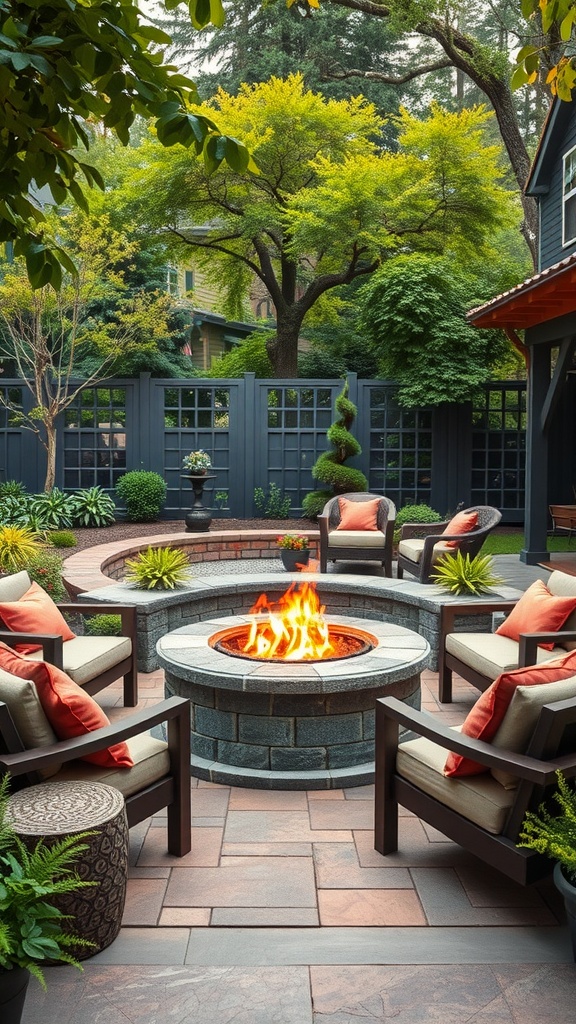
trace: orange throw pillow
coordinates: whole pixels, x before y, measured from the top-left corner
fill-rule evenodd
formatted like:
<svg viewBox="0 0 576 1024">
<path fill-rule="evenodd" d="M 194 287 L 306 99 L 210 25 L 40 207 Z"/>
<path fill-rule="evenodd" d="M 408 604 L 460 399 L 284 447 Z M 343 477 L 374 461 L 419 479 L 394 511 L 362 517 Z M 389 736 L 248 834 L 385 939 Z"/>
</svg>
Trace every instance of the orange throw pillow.
<svg viewBox="0 0 576 1024">
<path fill-rule="evenodd" d="M 460 731 L 467 736 L 489 742 L 493 739 L 503 719 L 518 686 L 540 685 L 567 679 L 576 674 L 576 650 L 566 655 L 539 665 L 516 669 L 501 674 L 479 698 L 470 711 Z M 444 769 L 444 775 L 450 777 L 466 776 L 487 773 L 489 768 L 462 755 L 450 751 Z"/>
<path fill-rule="evenodd" d="M 0 619 L 10 631 L 31 634 L 37 633 L 44 634 L 56 634 L 61 635 L 64 641 L 74 639 L 75 635 L 70 629 L 52 598 L 34 581 L 28 590 L 19 600 L 14 602 L 0 603 Z M 25 644 L 18 644 L 16 650 L 22 653 L 29 653 L 41 649 L 41 645 Z"/>
<path fill-rule="evenodd" d="M 518 642 L 521 633 L 555 632 L 561 629 L 567 618 L 576 608 L 576 597 L 564 597 L 553 595 L 542 581 L 537 580 L 527 590 L 501 625 L 497 628 L 496 633 L 509 638 Z M 544 643 L 539 646 L 547 650 L 553 650 L 554 643 Z"/>
<path fill-rule="evenodd" d="M 41 663 L 45 670 L 42 680 L 36 684 L 39 698 L 45 714 L 59 739 L 63 740 L 84 735 L 110 724 L 109 720 L 97 702 L 60 669 L 48 663 Z M 119 742 L 107 748 L 82 756 L 82 760 L 104 767 L 117 768 L 131 768 L 134 763 L 125 742 Z"/>
<path fill-rule="evenodd" d="M 337 530 L 378 531 L 377 517 L 381 499 L 376 498 L 372 500 L 362 501 L 352 501 L 339 496 L 340 522 L 336 528 Z"/>
<path fill-rule="evenodd" d="M 26 680 L 31 680 L 36 684 L 43 678 L 44 672 L 43 662 L 29 659 L 25 657 L 20 653 L 0 641 L 0 668 L 5 671 Z"/>
<path fill-rule="evenodd" d="M 462 534 L 472 531 L 478 525 L 478 516 L 477 512 L 464 513 L 459 511 L 453 518 L 443 532 L 446 535 Z M 446 546 L 454 548 L 458 547 L 458 541 L 445 541 Z"/>
</svg>

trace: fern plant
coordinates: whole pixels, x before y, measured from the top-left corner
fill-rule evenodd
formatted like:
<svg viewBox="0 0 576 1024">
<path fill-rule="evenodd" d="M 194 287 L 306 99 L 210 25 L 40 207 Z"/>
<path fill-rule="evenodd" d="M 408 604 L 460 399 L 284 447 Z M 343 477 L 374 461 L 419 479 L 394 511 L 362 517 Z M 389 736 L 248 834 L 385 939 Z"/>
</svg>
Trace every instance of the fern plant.
<svg viewBox="0 0 576 1024">
<path fill-rule="evenodd" d="M 126 565 L 130 571 L 125 576 L 126 582 L 133 583 L 138 589 L 155 589 L 166 590 L 185 585 L 189 581 L 192 571 L 186 555 L 181 549 L 173 548 L 169 546 L 156 548 L 149 546 L 147 550 L 142 552 L 134 559 L 126 559 Z"/>
<path fill-rule="evenodd" d="M 0 784 L 0 967 L 10 970 L 16 967 L 27 969 L 47 988 L 40 964 L 44 961 L 61 961 L 83 969 L 69 950 L 81 946 L 87 947 L 95 944 L 62 929 L 62 924 L 70 919 L 51 903 L 52 897 L 97 884 L 89 881 L 82 881 L 73 869 L 74 862 L 87 847 L 85 840 L 93 834 L 89 832 L 64 838 L 49 846 L 40 840 L 30 852 L 6 819 L 9 794 L 8 787 L 9 777 L 5 775 Z"/>
<path fill-rule="evenodd" d="M 491 589 L 504 583 L 503 579 L 497 576 L 493 571 L 493 560 L 491 556 L 479 554 L 470 559 L 469 554 L 463 555 L 459 550 L 452 554 L 445 554 L 437 563 L 431 575 L 434 582 L 445 589 L 456 595 L 467 594 L 479 595 L 491 591 Z"/>
<path fill-rule="evenodd" d="M 517 846 L 533 849 L 554 859 L 561 865 L 563 874 L 571 884 L 576 885 L 576 792 L 568 783 L 559 769 L 556 773 L 559 789 L 553 794 L 553 798 L 558 804 L 562 813 L 554 817 L 543 804 L 539 806 L 538 813 L 530 812 L 526 813 Z"/>
</svg>

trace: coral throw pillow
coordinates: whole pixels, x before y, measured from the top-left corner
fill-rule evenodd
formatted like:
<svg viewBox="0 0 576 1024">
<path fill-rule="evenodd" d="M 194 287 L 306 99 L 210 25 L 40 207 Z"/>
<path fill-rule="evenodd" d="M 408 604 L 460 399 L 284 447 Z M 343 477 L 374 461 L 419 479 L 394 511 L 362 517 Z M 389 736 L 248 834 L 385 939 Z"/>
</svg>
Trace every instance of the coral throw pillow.
<svg viewBox="0 0 576 1024">
<path fill-rule="evenodd" d="M 378 531 L 377 517 L 381 499 L 376 498 L 372 500 L 362 501 L 352 501 L 339 496 L 340 521 L 336 530 Z"/>
<path fill-rule="evenodd" d="M 488 742 L 493 739 L 504 717 L 518 686 L 540 685 L 567 679 L 576 674 L 576 650 L 566 655 L 539 665 L 521 668 L 502 673 L 480 697 L 470 711 L 461 729 L 462 734 Z M 488 772 L 489 768 L 461 755 L 450 752 L 444 767 L 444 775 L 451 777 L 475 775 Z"/>
<path fill-rule="evenodd" d="M 507 637 L 518 642 L 521 633 L 555 632 L 561 629 L 566 620 L 576 608 L 576 597 L 564 597 L 553 595 L 543 582 L 538 580 L 531 585 L 496 631 L 497 634 Z M 547 650 L 553 650 L 554 643 L 544 643 L 539 646 Z"/>
<path fill-rule="evenodd" d="M 30 680 L 37 684 L 39 680 L 42 680 L 44 673 L 44 667 L 43 662 L 29 659 L 0 641 L 0 668 L 9 673 L 23 679 Z"/>
<path fill-rule="evenodd" d="M 43 679 L 36 684 L 39 698 L 45 714 L 58 738 L 62 740 L 84 735 L 110 724 L 109 720 L 97 702 L 60 669 L 48 663 L 42 663 L 45 670 Z M 119 742 L 105 749 L 84 755 L 81 759 L 103 767 L 115 767 L 128 768 L 134 765 L 126 743 Z"/>
<path fill-rule="evenodd" d="M 0 642 L 0 667 L 14 675 L 34 682 L 42 708 L 57 737 L 62 740 L 84 735 L 111 723 L 96 701 L 61 670 L 45 662 L 30 660 Z M 121 742 L 99 751 L 86 755 L 81 759 L 103 767 L 133 767 L 133 762 L 126 743 Z"/>
<path fill-rule="evenodd" d="M 478 516 L 477 512 L 472 512 L 468 513 L 460 512 L 455 515 L 443 532 L 446 535 L 462 534 L 472 531 L 478 525 Z M 454 548 L 458 547 L 458 541 L 446 541 L 446 546 Z"/>
<path fill-rule="evenodd" d="M 9 631 L 26 633 L 55 634 L 61 635 L 64 641 L 74 639 L 75 635 L 70 629 L 52 598 L 34 581 L 19 601 L 0 603 L 0 618 Z M 41 649 L 41 645 L 25 644 L 19 644 L 15 649 L 23 653 L 28 653 Z"/>
</svg>

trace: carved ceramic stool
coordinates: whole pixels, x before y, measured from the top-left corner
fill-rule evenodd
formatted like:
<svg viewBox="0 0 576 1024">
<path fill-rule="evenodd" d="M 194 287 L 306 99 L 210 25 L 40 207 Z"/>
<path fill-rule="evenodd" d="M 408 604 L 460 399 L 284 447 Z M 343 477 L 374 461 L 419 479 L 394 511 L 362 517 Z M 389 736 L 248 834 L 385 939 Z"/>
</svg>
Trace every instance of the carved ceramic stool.
<svg viewBox="0 0 576 1024">
<path fill-rule="evenodd" d="M 126 894 L 128 863 L 128 827 L 123 795 L 116 789 L 100 783 L 72 781 L 68 782 L 48 782 L 30 787 L 12 795 L 9 800 L 7 819 L 28 848 L 33 848 L 41 838 L 48 844 L 66 836 L 87 832 L 94 832 L 85 841 L 87 847 L 74 865 L 80 879 L 99 883 L 76 892 L 59 895 L 54 902 L 63 913 L 71 915 L 73 919 L 63 923 L 63 930 L 67 930 L 95 944 L 88 948 L 81 946 L 71 950 L 78 960 L 85 959 L 105 948 L 116 938 L 120 929 Z"/>
</svg>

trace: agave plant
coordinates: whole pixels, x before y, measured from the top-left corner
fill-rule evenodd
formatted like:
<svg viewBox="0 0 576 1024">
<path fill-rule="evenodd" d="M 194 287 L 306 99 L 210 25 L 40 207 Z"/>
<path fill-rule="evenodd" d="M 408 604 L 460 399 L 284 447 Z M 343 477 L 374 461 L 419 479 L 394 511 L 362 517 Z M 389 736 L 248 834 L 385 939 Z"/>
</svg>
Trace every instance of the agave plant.
<svg viewBox="0 0 576 1024">
<path fill-rule="evenodd" d="M 0 569 L 9 572 L 18 571 L 26 566 L 29 560 L 35 556 L 40 550 L 40 543 L 35 533 L 27 527 L 5 525 L 0 527 Z"/>
<path fill-rule="evenodd" d="M 53 488 L 52 491 L 36 495 L 32 499 L 30 505 L 30 511 L 37 519 L 44 531 L 64 528 L 72 526 L 73 506 L 73 500 L 72 496 L 61 491 L 57 488 Z"/>
<path fill-rule="evenodd" d="M 126 559 L 126 564 L 130 571 L 126 575 L 125 580 L 141 589 L 158 589 L 165 590 L 184 585 L 189 581 L 192 571 L 186 554 L 180 549 L 168 546 L 155 548 L 150 547 L 133 559 Z"/>
<path fill-rule="evenodd" d="M 437 563 L 431 577 L 437 584 L 456 595 L 469 593 L 475 595 L 483 594 L 504 583 L 503 579 L 497 576 L 493 571 L 493 560 L 491 556 L 479 554 L 471 558 L 467 553 L 464 557 L 459 550 L 454 554 L 446 554 Z"/>
</svg>

